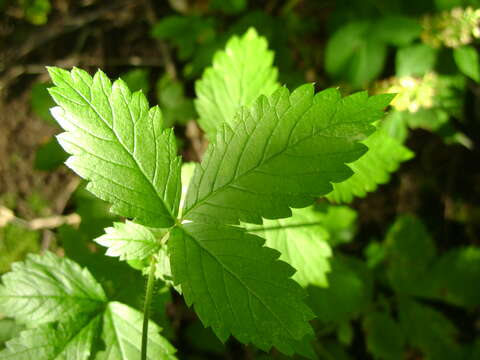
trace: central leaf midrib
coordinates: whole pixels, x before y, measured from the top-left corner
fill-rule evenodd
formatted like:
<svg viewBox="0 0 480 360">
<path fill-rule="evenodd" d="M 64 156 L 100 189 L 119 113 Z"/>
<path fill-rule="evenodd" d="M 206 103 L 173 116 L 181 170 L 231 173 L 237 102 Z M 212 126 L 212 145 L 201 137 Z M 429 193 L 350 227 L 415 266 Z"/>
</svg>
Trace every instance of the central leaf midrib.
<svg viewBox="0 0 480 360">
<path fill-rule="evenodd" d="M 138 169 L 159 199 L 160 199 L 163 206 L 167 212 L 170 216 L 173 221 L 175 218 L 166 204 L 164 199 L 160 196 L 157 190 L 149 178 L 144 172 L 137 160 L 133 155 L 120 140 L 120 139 L 116 132 L 108 123 L 91 102 L 79 91 L 67 81 L 65 83 L 72 89 L 85 101 L 88 106 L 90 106 L 95 113 L 104 124 L 112 133 L 125 152 L 129 155 L 136 165 Z M 114 115 L 114 113 L 112 105 L 110 101 L 110 97 L 106 93 L 102 83 L 100 86 L 105 96 L 112 111 L 112 118 Z M 88 87 L 91 89 L 91 86 Z M 135 126 L 135 123 L 132 124 Z"/>
</svg>

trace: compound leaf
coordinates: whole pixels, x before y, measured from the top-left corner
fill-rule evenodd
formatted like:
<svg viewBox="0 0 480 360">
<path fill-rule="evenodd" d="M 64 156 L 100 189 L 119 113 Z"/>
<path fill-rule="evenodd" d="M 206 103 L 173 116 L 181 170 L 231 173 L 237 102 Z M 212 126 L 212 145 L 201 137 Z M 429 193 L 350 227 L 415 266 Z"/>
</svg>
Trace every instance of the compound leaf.
<svg viewBox="0 0 480 360">
<path fill-rule="evenodd" d="M 13 317 L 20 322 L 26 322 L 28 329 L 6 343 L 6 349 L 0 352 L 0 359 L 25 360 L 54 360 L 67 359 L 77 360 L 90 359 L 94 342 L 100 335 L 105 342 L 106 349 L 97 356 L 103 359 L 123 360 L 140 358 L 142 323 L 143 314 L 121 303 L 107 301 L 103 290 L 86 269 L 81 269 L 79 265 L 68 259 L 59 257 L 50 252 L 43 255 L 30 255 L 25 262 L 13 264 L 13 270 L 2 277 L 4 285 L 0 287 L 0 312 Z M 175 359 L 174 355 L 175 349 L 158 333 L 160 328 L 151 321 L 149 328 L 149 359 Z"/>
<path fill-rule="evenodd" d="M 214 57 L 212 67 L 206 69 L 201 79 L 195 85 L 197 97 L 195 105 L 200 116 L 199 123 L 211 141 L 215 140 L 215 134 L 225 122 L 231 125 L 235 122 L 234 116 L 242 105 L 250 106 L 261 94 L 269 95 L 278 88 L 277 77 L 278 70 L 273 66 L 273 52 L 268 50 L 268 45 L 266 39 L 258 35 L 252 27 L 241 37 L 234 36 L 228 41 L 225 50 L 217 52 Z"/>
<path fill-rule="evenodd" d="M 331 269 L 328 260 L 332 253 L 328 240 L 329 234 L 323 226 L 322 221 L 325 216 L 321 213 L 316 211 L 311 207 L 301 209 L 292 209 L 293 216 L 289 218 L 276 220 L 264 220 L 263 226 L 247 225 L 247 229 L 251 232 L 257 233 L 266 239 L 265 245 L 269 247 L 278 250 L 281 254 L 279 259 L 288 263 L 297 270 L 292 278 L 304 287 L 309 285 L 324 286 L 329 285 L 325 274 Z"/>
<path fill-rule="evenodd" d="M 262 218 L 275 219 L 291 216 L 290 207 L 302 208 L 312 204 L 317 197 L 329 193 L 332 189 L 331 182 L 344 181 L 353 174 L 345 163 L 356 161 L 368 148 L 357 142 L 364 139 L 375 129 L 370 123 L 383 115 L 383 110 L 392 99 L 392 95 L 386 94 L 369 97 L 366 92 L 360 92 L 342 99 L 339 92 L 333 88 L 314 95 L 313 84 L 305 84 L 291 93 L 285 88 L 280 88 L 271 97 L 261 96 L 251 108 L 242 108 L 237 115 L 237 120 L 233 127 L 227 124 L 219 131 L 215 143 L 211 144 L 201 164 L 197 166 L 187 194 L 184 217 L 190 220 L 236 224 L 240 221 L 261 224 Z"/>
<path fill-rule="evenodd" d="M 16 318 L 17 321 L 31 325 L 63 320 L 76 317 L 80 314 L 93 314 L 101 308 L 107 300 L 102 288 L 96 281 L 87 269 L 83 269 L 77 264 L 72 261 L 47 252 L 43 255 L 30 254 L 24 262 L 17 262 L 12 265 L 12 272 L 6 274 L 2 277 L 3 283 L 0 287 L 0 312 Z"/>
<path fill-rule="evenodd" d="M 401 163 L 410 159 L 414 156 L 413 152 L 401 144 L 399 141 L 388 135 L 386 131 L 380 128 L 371 136 L 363 142 L 370 150 L 363 156 L 349 165 L 354 173 L 349 179 L 340 183 L 333 184 L 334 191 L 327 195 L 328 199 L 336 203 L 351 202 L 354 197 L 365 197 L 368 192 L 375 191 L 380 184 L 384 184 L 389 181 L 391 173 L 397 170 Z"/>
<path fill-rule="evenodd" d="M 143 314 L 138 311 L 118 302 L 110 302 L 106 308 L 103 317 L 103 322 L 102 339 L 106 345 L 106 349 L 97 355 L 96 359 L 101 360 L 122 360 L 139 359 L 141 354 L 142 323 L 143 319 Z M 150 321 L 148 332 L 148 344 L 147 359 L 162 359 L 171 360 L 176 359 L 175 354 L 175 350 L 167 340 L 159 335 L 160 328 L 154 323 Z"/>
<path fill-rule="evenodd" d="M 58 136 L 59 141 L 65 150 L 72 155 L 65 163 L 82 177 L 90 181 L 86 188 L 99 197 L 113 204 L 112 211 L 121 216 L 135 218 L 137 222 L 148 226 L 165 227 L 172 226 L 177 213 L 180 196 L 180 158 L 176 156 L 176 144 L 172 129 L 162 130 L 162 116 L 158 107 L 149 108 L 145 96 L 140 92 L 131 93 L 123 81 L 119 79 L 112 84 L 103 72 L 98 71 L 93 78 L 83 71 L 75 68 L 70 72 L 57 68 L 48 68 L 55 86 L 48 90 L 59 107 L 52 108 L 52 114 L 66 132 Z"/>
<path fill-rule="evenodd" d="M 302 339 L 313 332 L 308 322 L 312 317 L 312 313 L 302 300 L 305 294 L 301 287 L 290 278 L 294 271 L 292 267 L 278 259 L 279 252 L 262 246 L 265 241 L 239 228 L 221 225 L 191 223 L 174 229 L 168 243 L 173 277 L 175 283 L 181 285 L 187 305 L 195 304 L 195 310 L 205 326 L 211 326 L 219 338 L 224 342 L 231 333 L 243 343 L 252 343 L 265 351 L 274 346 L 287 354 L 292 354 Z"/>
<path fill-rule="evenodd" d="M 61 360 L 65 359 L 72 360 L 85 360 L 90 358 L 93 340 L 99 328 L 101 316 L 97 315 L 89 319 L 78 319 L 65 323 L 61 323 L 57 326 L 50 324 L 44 324 L 34 329 L 25 330 L 17 337 L 7 342 L 5 350 L 0 355 L 1 359 L 16 360 Z"/>
<path fill-rule="evenodd" d="M 120 260 L 142 260 L 147 258 L 154 253 L 160 248 L 160 242 L 157 238 L 152 230 L 144 226 L 127 221 L 126 223 L 114 223 L 114 226 L 104 230 L 107 233 L 95 239 L 97 243 L 108 248 L 106 252 L 106 256 L 119 256 Z"/>
</svg>

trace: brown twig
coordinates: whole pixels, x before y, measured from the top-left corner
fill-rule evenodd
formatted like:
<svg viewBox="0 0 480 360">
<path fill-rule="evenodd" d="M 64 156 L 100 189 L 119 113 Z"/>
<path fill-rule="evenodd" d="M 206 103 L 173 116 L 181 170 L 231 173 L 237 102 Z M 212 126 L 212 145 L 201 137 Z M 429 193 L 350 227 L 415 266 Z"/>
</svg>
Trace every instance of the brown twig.
<svg viewBox="0 0 480 360">
<path fill-rule="evenodd" d="M 0 227 L 3 227 L 10 223 L 15 224 L 28 229 L 33 230 L 39 230 L 52 229 L 57 228 L 65 224 L 72 225 L 77 225 L 81 223 L 81 218 L 78 214 L 74 213 L 66 215 L 58 215 L 40 218 L 29 220 L 25 220 L 15 216 L 13 212 L 9 209 L 3 206 L 0 206 Z"/>
</svg>

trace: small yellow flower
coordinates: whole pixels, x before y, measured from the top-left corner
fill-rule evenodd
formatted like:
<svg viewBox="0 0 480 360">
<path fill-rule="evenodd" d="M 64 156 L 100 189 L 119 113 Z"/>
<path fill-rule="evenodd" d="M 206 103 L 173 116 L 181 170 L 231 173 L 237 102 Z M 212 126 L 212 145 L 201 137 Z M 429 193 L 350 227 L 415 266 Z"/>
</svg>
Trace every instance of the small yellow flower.
<svg viewBox="0 0 480 360">
<path fill-rule="evenodd" d="M 397 77 L 393 77 L 379 82 L 375 89 L 375 93 L 397 93 L 397 95 L 391 103 L 391 104 L 396 110 L 403 111 L 407 111 L 414 113 L 422 108 L 426 109 L 434 106 L 434 100 L 436 93 L 435 89 L 439 86 L 438 81 L 438 77 L 435 73 L 431 72 L 422 77 L 417 77 L 407 76 L 399 78 Z"/>
<path fill-rule="evenodd" d="M 464 9 L 457 7 L 450 11 L 446 11 L 433 15 L 426 15 L 421 21 L 423 28 L 421 38 L 424 43 L 436 48 L 443 46 L 454 48 L 471 43 L 476 38 L 480 38 L 480 9 L 474 9 L 471 7 Z"/>
</svg>

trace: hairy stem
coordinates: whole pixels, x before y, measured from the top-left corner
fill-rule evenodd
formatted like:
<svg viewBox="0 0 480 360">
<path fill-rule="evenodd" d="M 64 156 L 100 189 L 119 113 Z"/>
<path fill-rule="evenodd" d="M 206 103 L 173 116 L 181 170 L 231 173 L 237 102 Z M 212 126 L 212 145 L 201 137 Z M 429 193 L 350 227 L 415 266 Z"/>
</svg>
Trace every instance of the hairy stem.
<svg viewBox="0 0 480 360">
<path fill-rule="evenodd" d="M 153 255 L 150 262 L 150 269 L 147 282 L 146 295 L 144 303 L 144 315 L 142 333 L 141 356 L 141 360 L 146 360 L 147 358 L 148 329 L 149 319 L 149 312 L 152 299 L 155 280 L 156 259 Z"/>
</svg>

